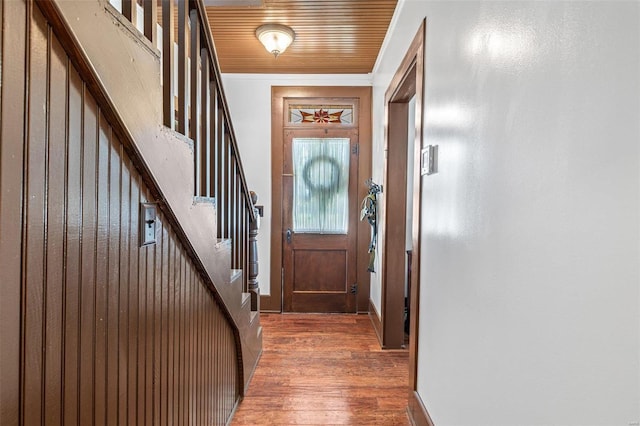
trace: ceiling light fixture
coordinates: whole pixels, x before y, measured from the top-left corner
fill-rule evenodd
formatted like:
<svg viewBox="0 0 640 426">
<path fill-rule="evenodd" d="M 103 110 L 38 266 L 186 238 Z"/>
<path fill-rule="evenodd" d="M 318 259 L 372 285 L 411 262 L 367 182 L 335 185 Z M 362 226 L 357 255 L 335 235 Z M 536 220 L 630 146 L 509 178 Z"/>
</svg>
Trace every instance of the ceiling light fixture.
<svg viewBox="0 0 640 426">
<path fill-rule="evenodd" d="M 289 27 L 279 24 L 266 24 L 256 28 L 256 36 L 265 47 L 267 51 L 273 54 L 276 58 L 285 51 L 295 38 L 295 32 Z"/>
</svg>

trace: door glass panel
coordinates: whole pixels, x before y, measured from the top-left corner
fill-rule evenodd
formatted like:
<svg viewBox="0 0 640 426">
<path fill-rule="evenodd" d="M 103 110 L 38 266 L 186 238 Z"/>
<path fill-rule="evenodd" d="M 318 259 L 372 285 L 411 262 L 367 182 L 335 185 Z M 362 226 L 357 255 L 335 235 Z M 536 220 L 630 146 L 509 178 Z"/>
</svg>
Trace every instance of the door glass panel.
<svg viewBox="0 0 640 426">
<path fill-rule="evenodd" d="M 348 196 L 349 174 L 350 138 L 293 138 L 293 165 L 294 181 L 293 204 L 293 231 L 300 233 L 346 234 L 348 229 Z"/>
<path fill-rule="evenodd" d="M 354 112 L 354 105 L 302 105 L 296 104 L 294 105 L 289 105 L 289 123 L 302 124 L 316 124 L 325 125 L 329 123 L 348 124 L 353 124 Z"/>
</svg>

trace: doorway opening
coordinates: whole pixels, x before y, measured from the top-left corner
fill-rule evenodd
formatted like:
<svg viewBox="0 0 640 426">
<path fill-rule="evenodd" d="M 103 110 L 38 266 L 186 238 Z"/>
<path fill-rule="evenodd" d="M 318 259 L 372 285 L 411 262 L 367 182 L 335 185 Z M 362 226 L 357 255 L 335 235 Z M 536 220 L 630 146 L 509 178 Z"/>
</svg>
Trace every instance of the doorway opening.
<svg viewBox="0 0 640 426">
<path fill-rule="evenodd" d="M 417 339 L 419 280 L 419 247 L 418 243 L 420 210 L 420 154 L 422 146 L 422 118 L 424 63 L 424 32 L 425 26 L 424 21 L 385 93 L 385 110 L 387 126 L 383 175 L 384 198 L 382 208 L 384 217 L 380 231 L 380 238 L 383 249 L 381 260 L 381 306 L 380 319 L 373 318 L 383 348 L 393 349 L 406 347 L 408 341 L 410 351 L 415 351 Z M 377 315 L 374 310 L 372 317 Z"/>
</svg>

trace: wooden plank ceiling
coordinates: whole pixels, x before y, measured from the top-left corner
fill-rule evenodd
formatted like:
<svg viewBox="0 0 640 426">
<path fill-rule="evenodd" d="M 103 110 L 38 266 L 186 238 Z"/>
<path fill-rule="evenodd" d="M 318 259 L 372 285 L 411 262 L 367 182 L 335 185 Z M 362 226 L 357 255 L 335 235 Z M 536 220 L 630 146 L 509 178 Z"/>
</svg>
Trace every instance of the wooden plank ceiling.
<svg viewBox="0 0 640 426">
<path fill-rule="evenodd" d="M 207 6 L 207 12 L 222 72 L 231 73 L 368 73 L 372 70 L 396 6 L 397 0 L 263 0 L 262 6 L 251 7 Z M 295 31 L 296 37 L 292 45 L 277 59 L 266 51 L 255 35 L 256 28 L 266 23 L 275 23 L 287 25 Z"/>
</svg>

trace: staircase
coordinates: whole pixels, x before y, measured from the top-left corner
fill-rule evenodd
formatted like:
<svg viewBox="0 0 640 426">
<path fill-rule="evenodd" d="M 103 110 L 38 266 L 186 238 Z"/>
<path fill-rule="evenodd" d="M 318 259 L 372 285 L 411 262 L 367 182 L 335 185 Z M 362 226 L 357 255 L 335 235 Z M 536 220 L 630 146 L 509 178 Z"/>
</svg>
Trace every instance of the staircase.
<svg viewBox="0 0 640 426">
<path fill-rule="evenodd" d="M 254 204 L 256 199 L 248 189 L 223 88 L 214 46 L 202 0 L 164 0 L 160 4 L 155 0 L 124 0 L 120 2 L 51 0 L 39 2 L 38 6 L 57 31 L 64 44 L 71 47 L 71 59 L 80 70 L 95 77 L 90 84 L 104 97 L 98 100 L 109 106 L 113 113 L 105 112 L 110 121 L 117 122 L 123 138 L 132 141 L 131 155 L 136 166 L 157 191 L 155 201 L 172 222 L 214 295 L 231 319 L 238 349 L 240 396 L 244 394 L 262 351 L 262 328 L 260 324 L 255 242 L 259 218 Z"/>
</svg>

